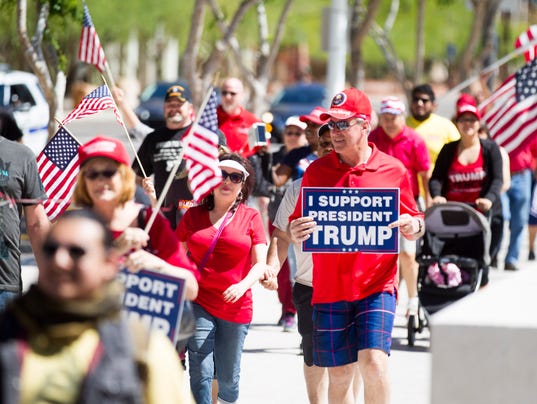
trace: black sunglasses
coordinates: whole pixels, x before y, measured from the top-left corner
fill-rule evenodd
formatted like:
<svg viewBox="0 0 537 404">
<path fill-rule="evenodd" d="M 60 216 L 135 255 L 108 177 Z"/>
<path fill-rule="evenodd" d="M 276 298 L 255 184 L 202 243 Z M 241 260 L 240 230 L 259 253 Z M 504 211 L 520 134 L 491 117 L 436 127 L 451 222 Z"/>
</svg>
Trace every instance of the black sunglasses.
<svg viewBox="0 0 537 404">
<path fill-rule="evenodd" d="M 107 179 L 111 178 L 116 174 L 118 170 L 116 168 L 114 169 L 109 169 L 100 171 L 94 170 L 89 170 L 84 172 L 84 177 L 90 180 L 94 180 L 100 177 Z"/>
<path fill-rule="evenodd" d="M 225 96 L 229 95 L 234 96 L 238 94 L 236 92 L 226 91 L 222 91 L 222 95 Z"/>
<path fill-rule="evenodd" d="M 430 100 L 432 99 L 417 97 L 413 97 L 412 100 L 413 103 L 418 103 L 420 101 L 424 104 L 425 104 L 432 101 Z"/>
<path fill-rule="evenodd" d="M 72 260 L 77 260 L 84 256 L 87 252 L 85 248 L 75 245 L 63 245 L 51 240 L 47 241 L 42 247 L 42 251 L 44 255 L 48 258 L 54 257 L 57 252 L 60 248 L 66 249 L 69 255 Z"/>
<path fill-rule="evenodd" d="M 221 170 L 222 174 L 222 178 L 224 182 L 228 177 L 232 183 L 237 184 L 241 183 L 244 181 L 244 177 L 242 174 L 236 173 L 229 173 L 223 170 Z"/>
<path fill-rule="evenodd" d="M 343 131 L 348 129 L 352 126 L 359 123 L 364 122 L 360 120 L 355 120 L 354 122 L 348 121 L 340 121 L 336 122 L 332 121 L 327 122 L 327 125 L 330 130 L 333 130 L 337 128 L 337 130 Z"/>
</svg>

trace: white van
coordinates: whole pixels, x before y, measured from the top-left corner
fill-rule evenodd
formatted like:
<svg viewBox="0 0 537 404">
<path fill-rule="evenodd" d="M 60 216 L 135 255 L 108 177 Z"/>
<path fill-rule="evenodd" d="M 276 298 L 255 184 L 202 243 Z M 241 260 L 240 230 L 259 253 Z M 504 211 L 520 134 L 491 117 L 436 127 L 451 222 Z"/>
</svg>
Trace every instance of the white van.
<svg viewBox="0 0 537 404">
<path fill-rule="evenodd" d="M 37 78 L 34 74 L 15 70 L 10 70 L 4 65 L 0 65 L 0 108 L 11 111 L 18 125 L 24 134 L 22 142 L 32 149 L 36 155 L 39 154 L 46 144 L 48 136 L 49 107 L 42 90 L 39 85 Z"/>
</svg>

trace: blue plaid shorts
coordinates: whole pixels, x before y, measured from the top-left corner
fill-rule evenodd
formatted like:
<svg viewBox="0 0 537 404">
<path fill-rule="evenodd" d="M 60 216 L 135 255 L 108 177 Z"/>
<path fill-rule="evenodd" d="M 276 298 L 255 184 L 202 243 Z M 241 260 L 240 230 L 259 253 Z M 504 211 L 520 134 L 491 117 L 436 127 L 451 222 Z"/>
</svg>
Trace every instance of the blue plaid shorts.
<svg viewBox="0 0 537 404">
<path fill-rule="evenodd" d="M 380 349 L 390 355 L 391 337 L 394 321 L 396 305 L 396 298 L 395 294 L 385 292 L 372 295 L 360 300 L 351 302 L 343 301 L 332 303 L 315 304 L 313 310 L 313 320 L 314 326 L 313 343 L 314 365 L 322 367 L 330 367 L 346 365 L 357 361 L 358 350 L 367 349 Z"/>
</svg>

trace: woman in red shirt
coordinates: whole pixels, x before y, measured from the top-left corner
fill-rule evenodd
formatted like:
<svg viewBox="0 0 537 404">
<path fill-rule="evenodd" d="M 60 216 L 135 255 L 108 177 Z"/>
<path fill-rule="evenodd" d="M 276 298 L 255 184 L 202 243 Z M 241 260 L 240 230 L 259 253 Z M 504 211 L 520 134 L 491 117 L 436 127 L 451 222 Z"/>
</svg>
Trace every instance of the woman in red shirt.
<svg viewBox="0 0 537 404">
<path fill-rule="evenodd" d="M 131 168 L 130 158 L 123 144 L 116 139 L 99 136 L 79 147 L 78 151 L 80 168 L 74 193 L 73 200 L 76 205 L 88 208 L 99 214 L 107 223 L 115 239 L 115 247 L 126 256 L 125 264 L 129 270 L 136 271 L 144 268 L 157 270 L 167 274 L 185 279 L 185 296 L 187 300 L 195 299 L 198 291 L 197 270 L 182 248 L 166 218 L 159 213 L 148 233 L 143 230 L 151 215 L 151 209 L 134 201 L 135 186 L 135 175 Z"/>
<path fill-rule="evenodd" d="M 221 155 L 219 165 L 222 171 L 223 181 L 200 205 L 190 208 L 183 217 L 176 230 L 177 235 L 186 248 L 190 257 L 196 262 L 201 273 L 199 293 L 193 307 L 196 318 L 196 331 L 188 343 L 188 351 L 191 388 L 197 403 L 211 403 L 211 384 L 216 373 L 218 384 L 218 397 L 225 402 L 236 402 L 239 394 L 240 362 L 244 342 L 253 313 L 251 286 L 265 277 L 267 244 L 261 216 L 257 210 L 245 205 L 254 184 L 253 170 L 248 160 L 236 153 Z"/>
</svg>

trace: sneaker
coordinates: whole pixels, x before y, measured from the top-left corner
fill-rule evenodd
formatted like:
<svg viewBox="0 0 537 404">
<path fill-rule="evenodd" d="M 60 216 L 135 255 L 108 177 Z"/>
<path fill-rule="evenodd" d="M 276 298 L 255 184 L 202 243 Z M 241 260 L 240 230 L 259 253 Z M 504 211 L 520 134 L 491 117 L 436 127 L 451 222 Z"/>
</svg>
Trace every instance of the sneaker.
<svg viewBox="0 0 537 404">
<path fill-rule="evenodd" d="M 285 318 L 284 314 L 282 314 L 277 323 L 277 326 L 283 326 L 284 324 L 284 316 Z"/>
<path fill-rule="evenodd" d="M 411 315 L 417 316 L 418 312 L 419 305 L 419 301 L 418 297 L 413 297 L 408 299 L 407 310 L 406 315 L 407 317 Z"/>
<path fill-rule="evenodd" d="M 518 270 L 517 266 L 514 263 L 506 262 L 505 261 L 504 270 L 509 271 L 516 271 Z"/>
<path fill-rule="evenodd" d="M 528 256 L 528 260 L 530 261 L 534 261 L 536 257 L 535 258 L 535 254 L 533 250 L 530 250 Z"/>
<path fill-rule="evenodd" d="M 283 330 L 285 332 L 290 332 L 294 330 L 296 325 L 295 321 L 295 317 L 294 314 L 286 314 L 284 319 Z"/>
</svg>

